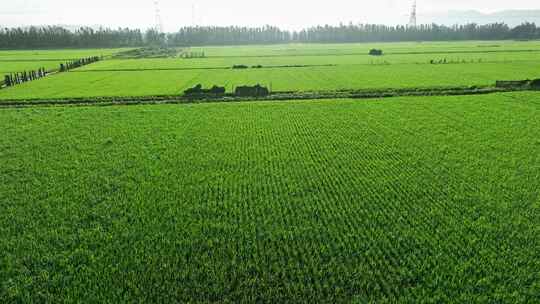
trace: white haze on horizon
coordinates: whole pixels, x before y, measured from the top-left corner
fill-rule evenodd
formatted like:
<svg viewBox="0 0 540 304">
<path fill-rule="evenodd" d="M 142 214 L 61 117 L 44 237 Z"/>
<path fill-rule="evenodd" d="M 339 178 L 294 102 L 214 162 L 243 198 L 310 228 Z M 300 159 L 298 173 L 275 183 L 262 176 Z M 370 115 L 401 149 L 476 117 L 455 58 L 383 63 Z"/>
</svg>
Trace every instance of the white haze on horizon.
<svg viewBox="0 0 540 304">
<path fill-rule="evenodd" d="M 299 0 L 295 1 L 277 0 L 270 1 L 252 0 L 230 0 L 226 1 L 206 0 L 189 1 L 167 0 L 160 0 L 161 16 L 166 31 L 175 31 L 182 26 L 197 25 L 233 25 L 248 26 L 275 25 L 285 29 L 295 30 L 315 25 L 350 23 L 403 24 L 407 22 L 413 1 L 384 0 L 376 1 L 353 1 L 349 0 L 319 1 Z M 44 25 L 102 25 L 106 27 L 117 27 L 148 28 L 155 24 L 153 0 L 94 0 L 90 1 L 74 0 L 17 0 L 15 1 L 5 1 L 0 12 L 0 25 L 5 26 Z M 475 10 L 485 13 L 513 9 L 540 9 L 540 0 L 515 0 L 511 2 L 498 0 L 418 0 L 419 23 L 423 23 L 421 15 L 452 10 Z"/>
</svg>

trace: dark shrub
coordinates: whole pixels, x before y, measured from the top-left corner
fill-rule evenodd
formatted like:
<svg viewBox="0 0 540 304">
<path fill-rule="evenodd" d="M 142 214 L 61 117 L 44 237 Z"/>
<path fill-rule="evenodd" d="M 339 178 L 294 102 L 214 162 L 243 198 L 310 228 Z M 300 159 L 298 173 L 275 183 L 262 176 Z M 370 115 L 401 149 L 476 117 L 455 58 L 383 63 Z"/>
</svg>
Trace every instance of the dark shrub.
<svg viewBox="0 0 540 304">
<path fill-rule="evenodd" d="M 194 87 L 188 89 L 184 91 L 184 94 L 189 96 L 198 95 L 224 95 L 226 91 L 225 87 L 221 87 L 214 85 L 212 88 L 208 89 L 203 89 L 202 85 L 200 84 L 199 84 Z"/>
<path fill-rule="evenodd" d="M 191 88 L 188 89 L 184 91 L 185 96 L 186 95 L 190 95 L 201 94 L 202 90 L 202 86 L 201 84 L 197 84 L 195 87 Z"/>
<path fill-rule="evenodd" d="M 540 79 L 535 79 L 530 82 L 530 86 L 534 88 L 540 88 Z"/>
<path fill-rule="evenodd" d="M 381 56 L 383 55 L 383 51 L 379 49 L 372 49 L 369 51 L 369 55 L 376 56 Z"/>
<path fill-rule="evenodd" d="M 268 96 L 270 92 L 269 92 L 268 88 L 262 86 L 258 84 L 254 86 L 240 86 L 236 88 L 235 93 L 236 96 L 245 97 L 257 97 Z"/>
<path fill-rule="evenodd" d="M 225 91 L 225 87 L 219 87 L 214 85 L 209 91 L 211 94 L 220 95 L 224 95 L 226 90 Z"/>
</svg>

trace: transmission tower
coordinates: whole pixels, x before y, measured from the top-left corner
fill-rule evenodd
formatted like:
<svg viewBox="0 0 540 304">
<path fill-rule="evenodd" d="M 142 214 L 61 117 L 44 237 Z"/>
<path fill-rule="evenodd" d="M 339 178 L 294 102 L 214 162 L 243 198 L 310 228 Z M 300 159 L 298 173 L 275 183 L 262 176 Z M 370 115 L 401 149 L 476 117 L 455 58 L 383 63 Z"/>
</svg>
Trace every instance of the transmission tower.
<svg viewBox="0 0 540 304">
<path fill-rule="evenodd" d="M 161 16 L 161 12 L 159 2 L 159 0 L 154 0 L 155 16 L 155 29 L 158 33 L 162 33 L 164 32 L 164 28 Z"/>
<path fill-rule="evenodd" d="M 192 4 L 192 26 L 195 27 L 197 22 L 196 21 L 196 8 L 195 4 Z"/>
<path fill-rule="evenodd" d="M 412 11 L 411 12 L 408 26 L 411 27 L 416 27 L 417 25 L 417 4 L 416 0 L 415 0 L 412 7 Z"/>
</svg>

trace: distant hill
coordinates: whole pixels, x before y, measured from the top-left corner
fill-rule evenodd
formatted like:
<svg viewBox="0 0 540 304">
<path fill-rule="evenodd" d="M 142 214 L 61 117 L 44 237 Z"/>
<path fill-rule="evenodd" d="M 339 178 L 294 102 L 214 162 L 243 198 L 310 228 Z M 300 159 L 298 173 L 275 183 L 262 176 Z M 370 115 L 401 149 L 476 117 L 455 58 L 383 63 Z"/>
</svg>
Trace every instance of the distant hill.
<svg viewBox="0 0 540 304">
<path fill-rule="evenodd" d="M 485 24 L 499 22 L 497 23 L 503 22 L 512 27 L 523 23 L 524 22 L 533 22 L 540 26 L 540 10 L 508 10 L 487 14 L 472 10 L 465 11 L 451 11 L 443 13 L 419 14 L 419 22 L 424 24 L 433 23 L 449 25 L 470 23 Z"/>
</svg>

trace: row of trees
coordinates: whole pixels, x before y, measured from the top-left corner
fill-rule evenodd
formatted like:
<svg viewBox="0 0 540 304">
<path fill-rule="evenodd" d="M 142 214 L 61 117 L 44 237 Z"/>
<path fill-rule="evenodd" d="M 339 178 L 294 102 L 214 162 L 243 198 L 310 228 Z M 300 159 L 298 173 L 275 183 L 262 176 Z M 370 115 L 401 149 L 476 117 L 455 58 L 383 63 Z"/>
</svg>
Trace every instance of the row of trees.
<svg viewBox="0 0 540 304">
<path fill-rule="evenodd" d="M 512 29 L 504 23 L 493 23 L 495 24 L 481 25 L 473 24 L 449 26 L 432 24 L 428 25 L 420 25 L 416 27 L 375 25 L 360 25 L 320 26 L 307 29 L 293 34 L 293 40 L 300 42 L 337 42 L 382 42 L 419 41 L 441 41 L 464 40 L 493 40 L 516 39 L 535 39 L 540 38 L 540 30 L 534 23 L 525 23 Z"/>
<path fill-rule="evenodd" d="M 256 44 L 266 44 L 287 43 L 292 41 L 292 32 L 282 30 L 276 27 L 270 26 L 252 28 L 244 27 L 230 27 L 189 27 L 181 28 L 178 32 L 167 35 L 167 40 L 169 44 L 177 46 L 193 46 L 216 45 L 233 45 Z"/>
<path fill-rule="evenodd" d="M 96 56 L 84 58 L 79 59 L 70 61 L 65 63 L 61 63 L 59 71 L 61 72 L 65 72 L 79 67 L 93 63 L 101 60 L 101 58 L 97 56 Z"/>
<path fill-rule="evenodd" d="M 269 44 L 295 42 L 314 43 L 380 42 L 421 41 L 478 40 L 527 39 L 540 39 L 540 28 L 533 23 L 525 23 L 513 28 L 503 23 L 496 23 L 485 25 L 470 24 L 464 25 L 447 26 L 432 24 L 415 27 L 376 25 L 359 25 L 319 26 L 293 32 L 284 30 L 271 26 L 250 28 L 246 27 L 219 27 L 215 26 L 201 27 L 183 27 L 177 33 L 162 34 L 150 29 L 144 33 L 137 29 L 100 29 L 96 30 L 86 27 L 73 31 L 60 27 L 53 26 L 45 27 L 11 28 L 0 29 L 0 48 L 9 49 L 43 48 L 86 47 L 132 47 L 161 44 L 167 43 L 172 46 L 238 45 L 245 44 Z"/>
<path fill-rule="evenodd" d="M 448 26 L 432 24 L 414 27 L 377 25 L 360 25 L 318 26 L 295 32 L 284 31 L 274 27 L 251 28 L 239 27 L 188 27 L 180 29 L 177 33 L 167 34 L 170 45 L 181 46 L 228 45 L 241 44 L 261 44 L 294 42 L 313 43 L 380 42 L 421 41 L 483 40 L 526 39 L 540 39 L 540 29 L 533 23 L 525 23 L 519 26 L 512 28 L 503 23 L 484 25 L 471 24 L 463 25 Z"/>
<path fill-rule="evenodd" d="M 13 73 L 5 75 L 3 85 L 8 87 L 39 79 L 47 76 L 51 72 L 55 72 L 54 70 L 48 71 L 44 68 L 40 68 L 37 70 L 25 71 L 17 73 Z M 70 61 L 65 63 L 60 64 L 59 72 L 66 72 L 73 69 L 96 62 L 101 60 L 101 58 L 97 56 L 94 56 Z M 0 81 L 0 88 L 2 87 L 2 83 Z"/>
<path fill-rule="evenodd" d="M 142 31 L 138 30 L 126 29 L 100 29 L 96 30 L 88 27 L 83 27 L 73 31 L 57 26 L 47 26 L 45 27 L 11 28 L 0 29 L 0 48 L 7 49 L 55 48 L 80 48 L 101 47 L 105 48 L 110 47 L 136 47 L 144 44 Z"/>
<path fill-rule="evenodd" d="M 12 73 L 4 76 L 4 84 L 8 87 L 39 79 L 40 78 L 47 76 L 48 73 L 45 68 L 39 68 L 38 70 L 26 71 L 19 73 Z"/>
</svg>

